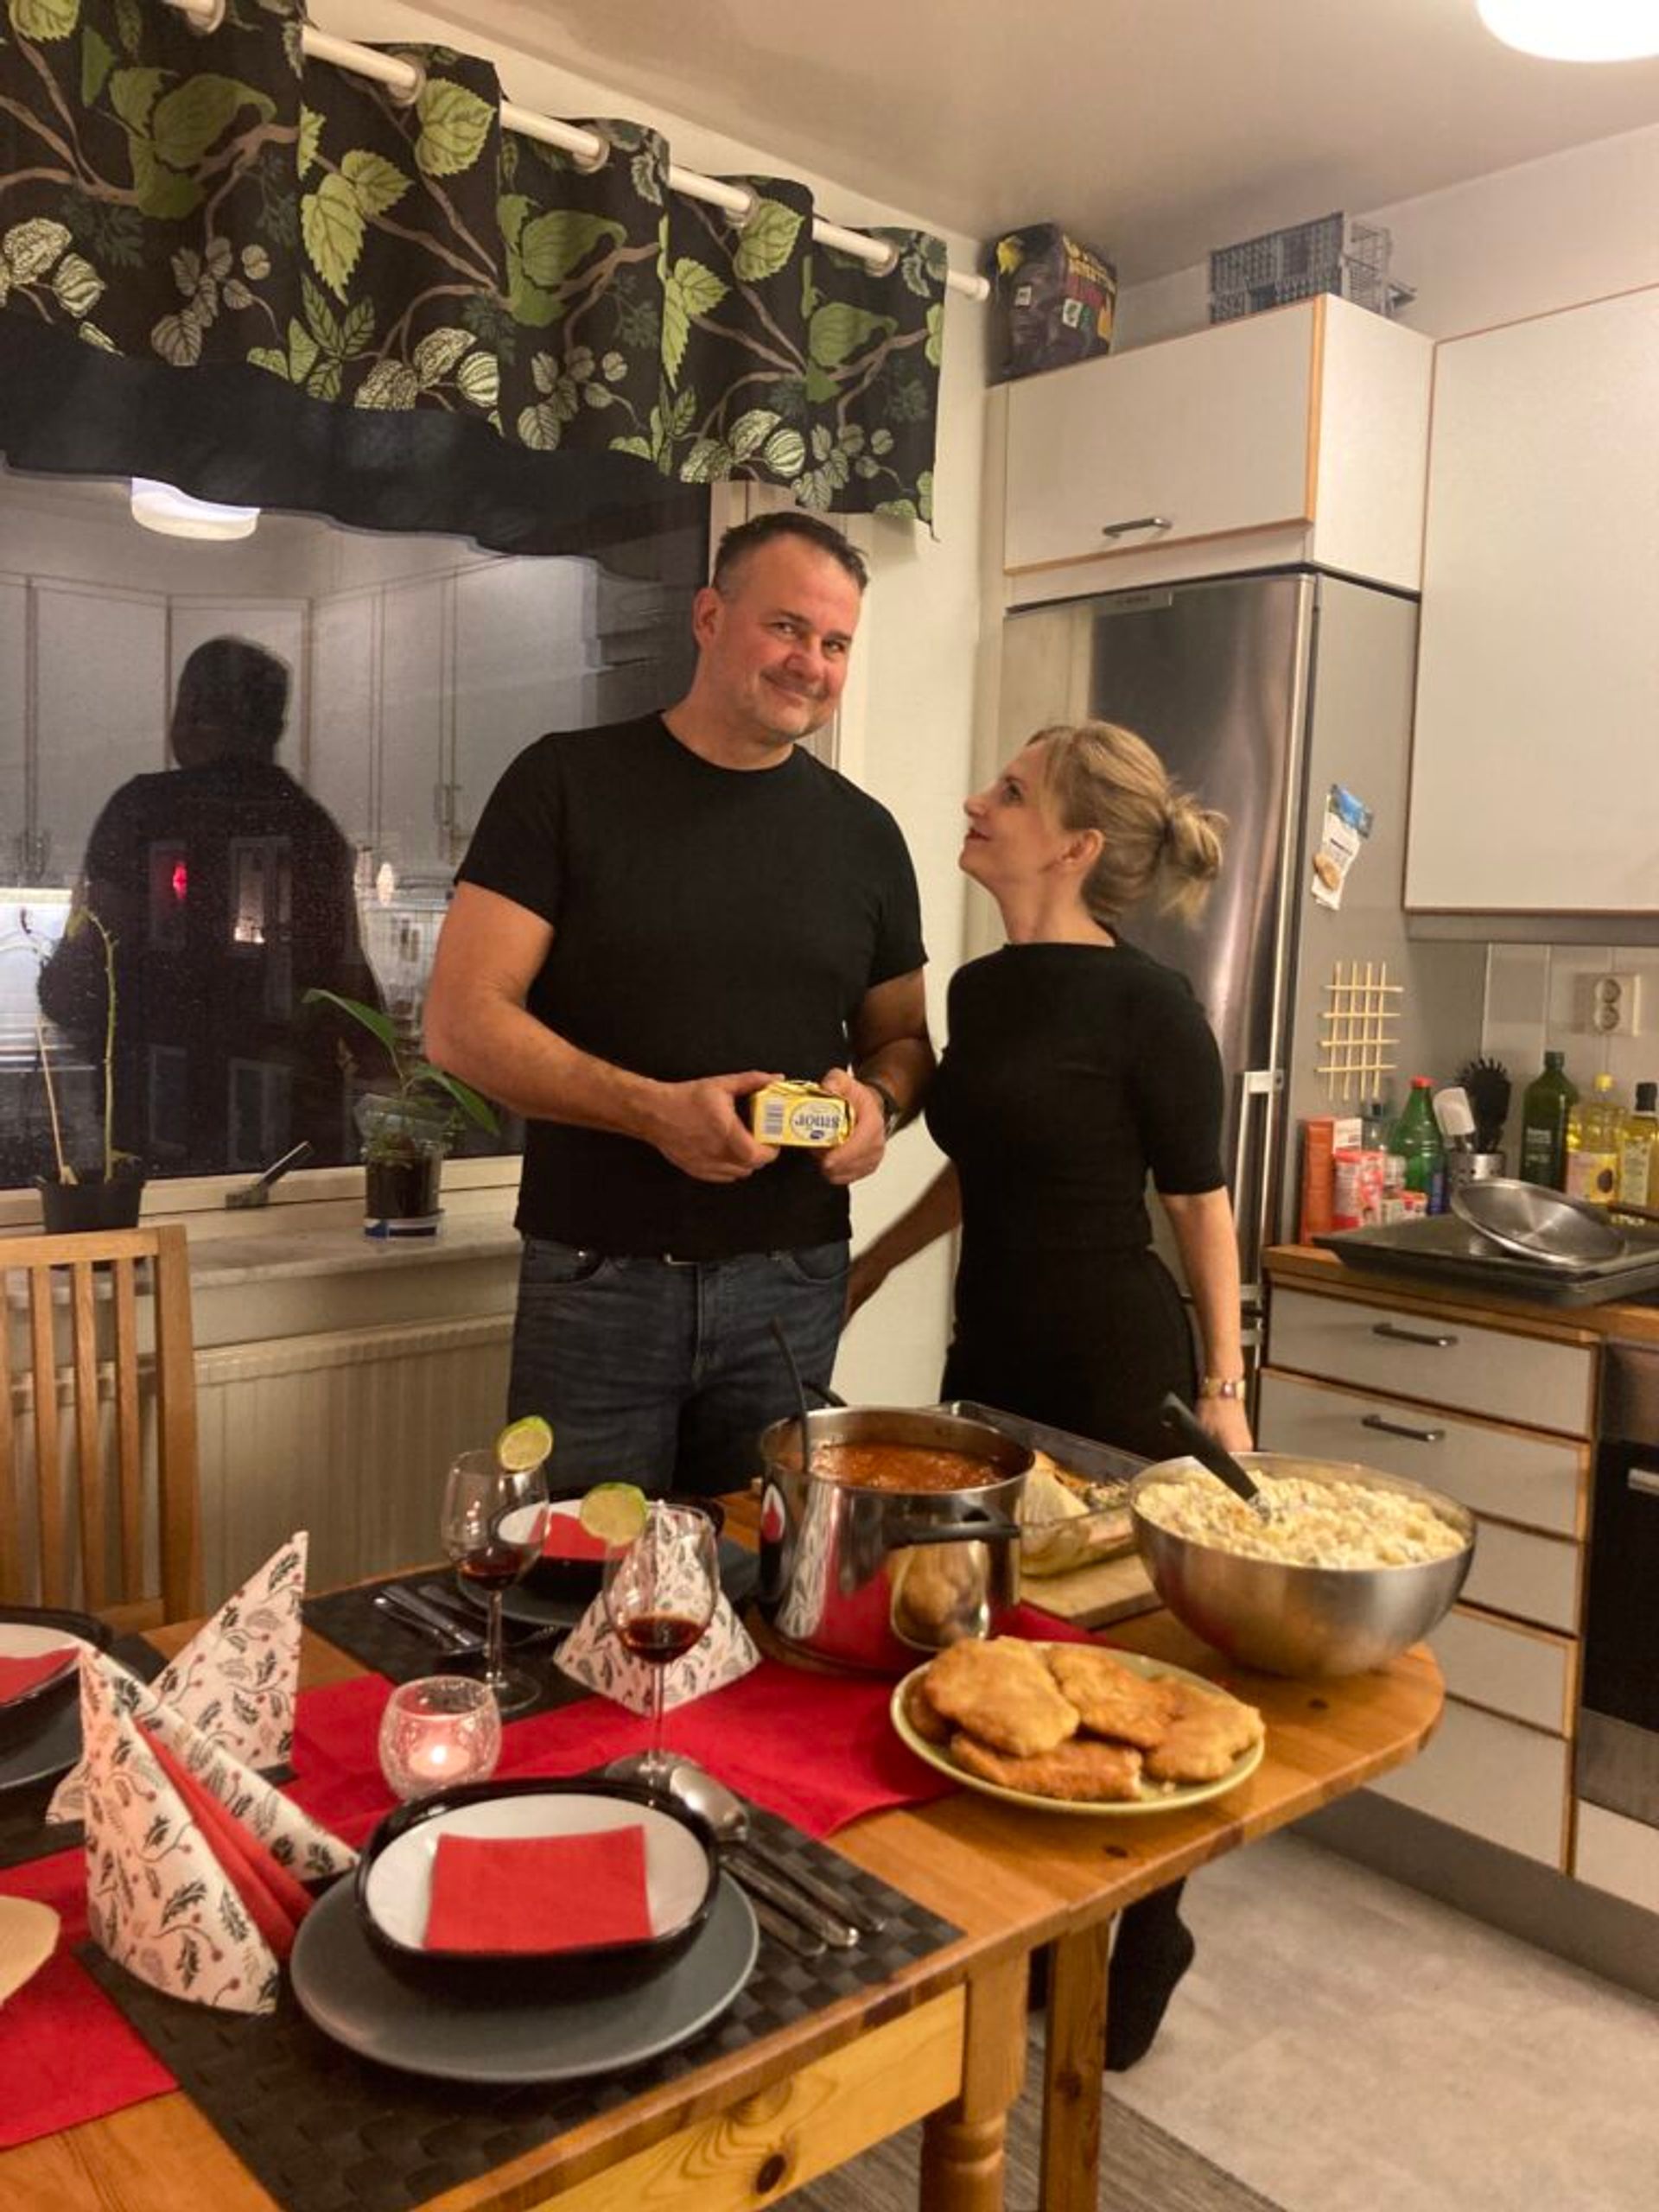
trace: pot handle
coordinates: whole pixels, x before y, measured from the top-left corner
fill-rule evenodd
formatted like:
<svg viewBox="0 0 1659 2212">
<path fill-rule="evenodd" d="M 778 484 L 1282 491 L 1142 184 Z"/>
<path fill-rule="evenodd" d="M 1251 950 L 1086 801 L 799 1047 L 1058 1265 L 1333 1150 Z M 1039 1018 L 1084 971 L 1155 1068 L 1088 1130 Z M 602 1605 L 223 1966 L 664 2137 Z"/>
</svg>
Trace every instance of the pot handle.
<svg viewBox="0 0 1659 2212">
<path fill-rule="evenodd" d="M 929 1519 L 891 1519 L 885 1523 L 883 1533 L 889 1549 L 969 1541 L 999 1542 L 1018 1541 L 1020 1532 L 1018 1523 L 1007 1517 L 982 1511 L 976 1517 L 944 1522 Z"/>
</svg>

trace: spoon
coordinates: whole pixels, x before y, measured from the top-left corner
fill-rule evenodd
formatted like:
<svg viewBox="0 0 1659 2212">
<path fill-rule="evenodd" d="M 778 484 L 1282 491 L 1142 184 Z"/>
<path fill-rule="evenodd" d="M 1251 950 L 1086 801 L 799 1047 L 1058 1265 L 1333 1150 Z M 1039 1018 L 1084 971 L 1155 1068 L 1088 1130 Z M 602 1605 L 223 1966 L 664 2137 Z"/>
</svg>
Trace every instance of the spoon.
<svg viewBox="0 0 1659 2212">
<path fill-rule="evenodd" d="M 808 1411 L 804 1380 L 785 1333 L 775 1315 L 769 1321 L 769 1329 L 782 1352 L 795 1390 L 801 1451 L 800 1467 L 804 1477 L 809 1472 L 810 1466 L 810 1444 Z"/>
<path fill-rule="evenodd" d="M 1161 1401 L 1160 1412 L 1164 1424 L 1180 1438 L 1186 1450 L 1254 1510 L 1258 1519 L 1268 1523 L 1274 1518 L 1272 1503 L 1255 1479 L 1214 1438 L 1178 1395 L 1171 1391 Z"/>
<path fill-rule="evenodd" d="M 733 1791 L 690 1760 L 677 1763 L 668 1777 L 667 1789 L 709 1827 L 720 1845 L 737 1854 L 747 1875 L 761 1874 L 795 1891 L 825 1919 L 809 1921 L 815 1932 L 838 1948 L 851 1948 L 860 1932 L 876 1936 L 887 1926 L 884 1917 L 846 1897 L 791 1863 L 782 1863 L 753 1838 L 748 1808 Z M 801 1910 L 796 1900 L 773 1896 L 771 1901 L 791 1911 Z"/>
</svg>

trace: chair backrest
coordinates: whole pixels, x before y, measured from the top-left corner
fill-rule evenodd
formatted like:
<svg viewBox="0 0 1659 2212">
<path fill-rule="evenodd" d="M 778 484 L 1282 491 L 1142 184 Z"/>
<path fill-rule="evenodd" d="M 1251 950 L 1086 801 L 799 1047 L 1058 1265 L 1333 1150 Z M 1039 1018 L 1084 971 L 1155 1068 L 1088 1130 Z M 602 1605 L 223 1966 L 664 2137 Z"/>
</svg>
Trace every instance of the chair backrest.
<svg viewBox="0 0 1659 2212">
<path fill-rule="evenodd" d="M 188 1243 L 181 1224 L 159 1224 L 131 1230 L 0 1238 L 0 1603 L 77 1605 L 126 1629 L 193 1618 L 200 1609 L 196 1410 Z M 140 1314 L 146 1304 L 152 1319 L 153 1356 L 140 1360 Z M 146 1430 L 154 1435 L 153 1482 L 146 1477 Z"/>
</svg>

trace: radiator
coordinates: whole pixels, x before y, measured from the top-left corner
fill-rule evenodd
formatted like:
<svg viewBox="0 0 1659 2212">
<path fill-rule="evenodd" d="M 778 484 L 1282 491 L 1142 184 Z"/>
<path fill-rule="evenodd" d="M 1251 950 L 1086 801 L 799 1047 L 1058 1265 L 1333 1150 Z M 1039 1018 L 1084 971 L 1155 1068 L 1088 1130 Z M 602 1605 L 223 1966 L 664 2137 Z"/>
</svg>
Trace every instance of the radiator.
<svg viewBox="0 0 1659 2212">
<path fill-rule="evenodd" d="M 436 1558 L 442 1487 L 448 1462 L 459 1450 L 491 1442 L 505 1418 L 512 1316 L 497 1316 L 390 1326 L 198 1351 L 197 1362 L 204 1587 L 210 1605 L 226 1595 L 296 1529 L 310 1532 L 309 1586 L 316 1588 Z"/>
</svg>

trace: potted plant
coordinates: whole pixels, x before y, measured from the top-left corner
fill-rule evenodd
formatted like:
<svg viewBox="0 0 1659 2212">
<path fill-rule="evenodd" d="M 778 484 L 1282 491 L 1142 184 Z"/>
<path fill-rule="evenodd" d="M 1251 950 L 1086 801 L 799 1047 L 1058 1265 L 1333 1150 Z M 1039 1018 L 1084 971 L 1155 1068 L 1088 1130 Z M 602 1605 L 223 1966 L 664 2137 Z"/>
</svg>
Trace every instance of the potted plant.
<svg viewBox="0 0 1659 2212">
<path fill-rule="evenodd" d="M 391 1066 L 392 1089 L 366 1093 L 357 1103 L 354 1116 L 364 1141 L 362 1156 L 365 1169 L 365 1234 L 381 1236 L 434 1235 L 438 1225 L 442 1161 L 467 1122 L 493 1134 L 499 1126 L 491 1106 L 467 1084 L 435 1066 L 401 1033 L 393 1019 L 381 1010 L 326 988 L 313 988 L 305 994 L 305 1003 L 327 1003 L 362 1027 L 384 1049 Z"/>
<path fill-rule="evenodd" d="M 114 1073 L 118 1005 L 114 937 L 91 906 L 77 906 L 71 913 L 63 933 L 66 945 L 88 930 L 97 932 L 103 973 L 105 1014 L 100 1058 L 102 1147 L 98 1166 L 76 1167 L 66 1152 L 64 1126 L 42 1016 L 35 1013 L 36 1039 L 52 1135 L 54 1173 L 35 1178 L 41 1196 L 44 1227 L 49 1234 L 134 1227 L 138 1220 L 145 1180 L 143 1164 L 133 1155 L 116 1149 L 113 1141 Z M 44 959 L 24 916 L 23 934 Z"/>
</svg>

